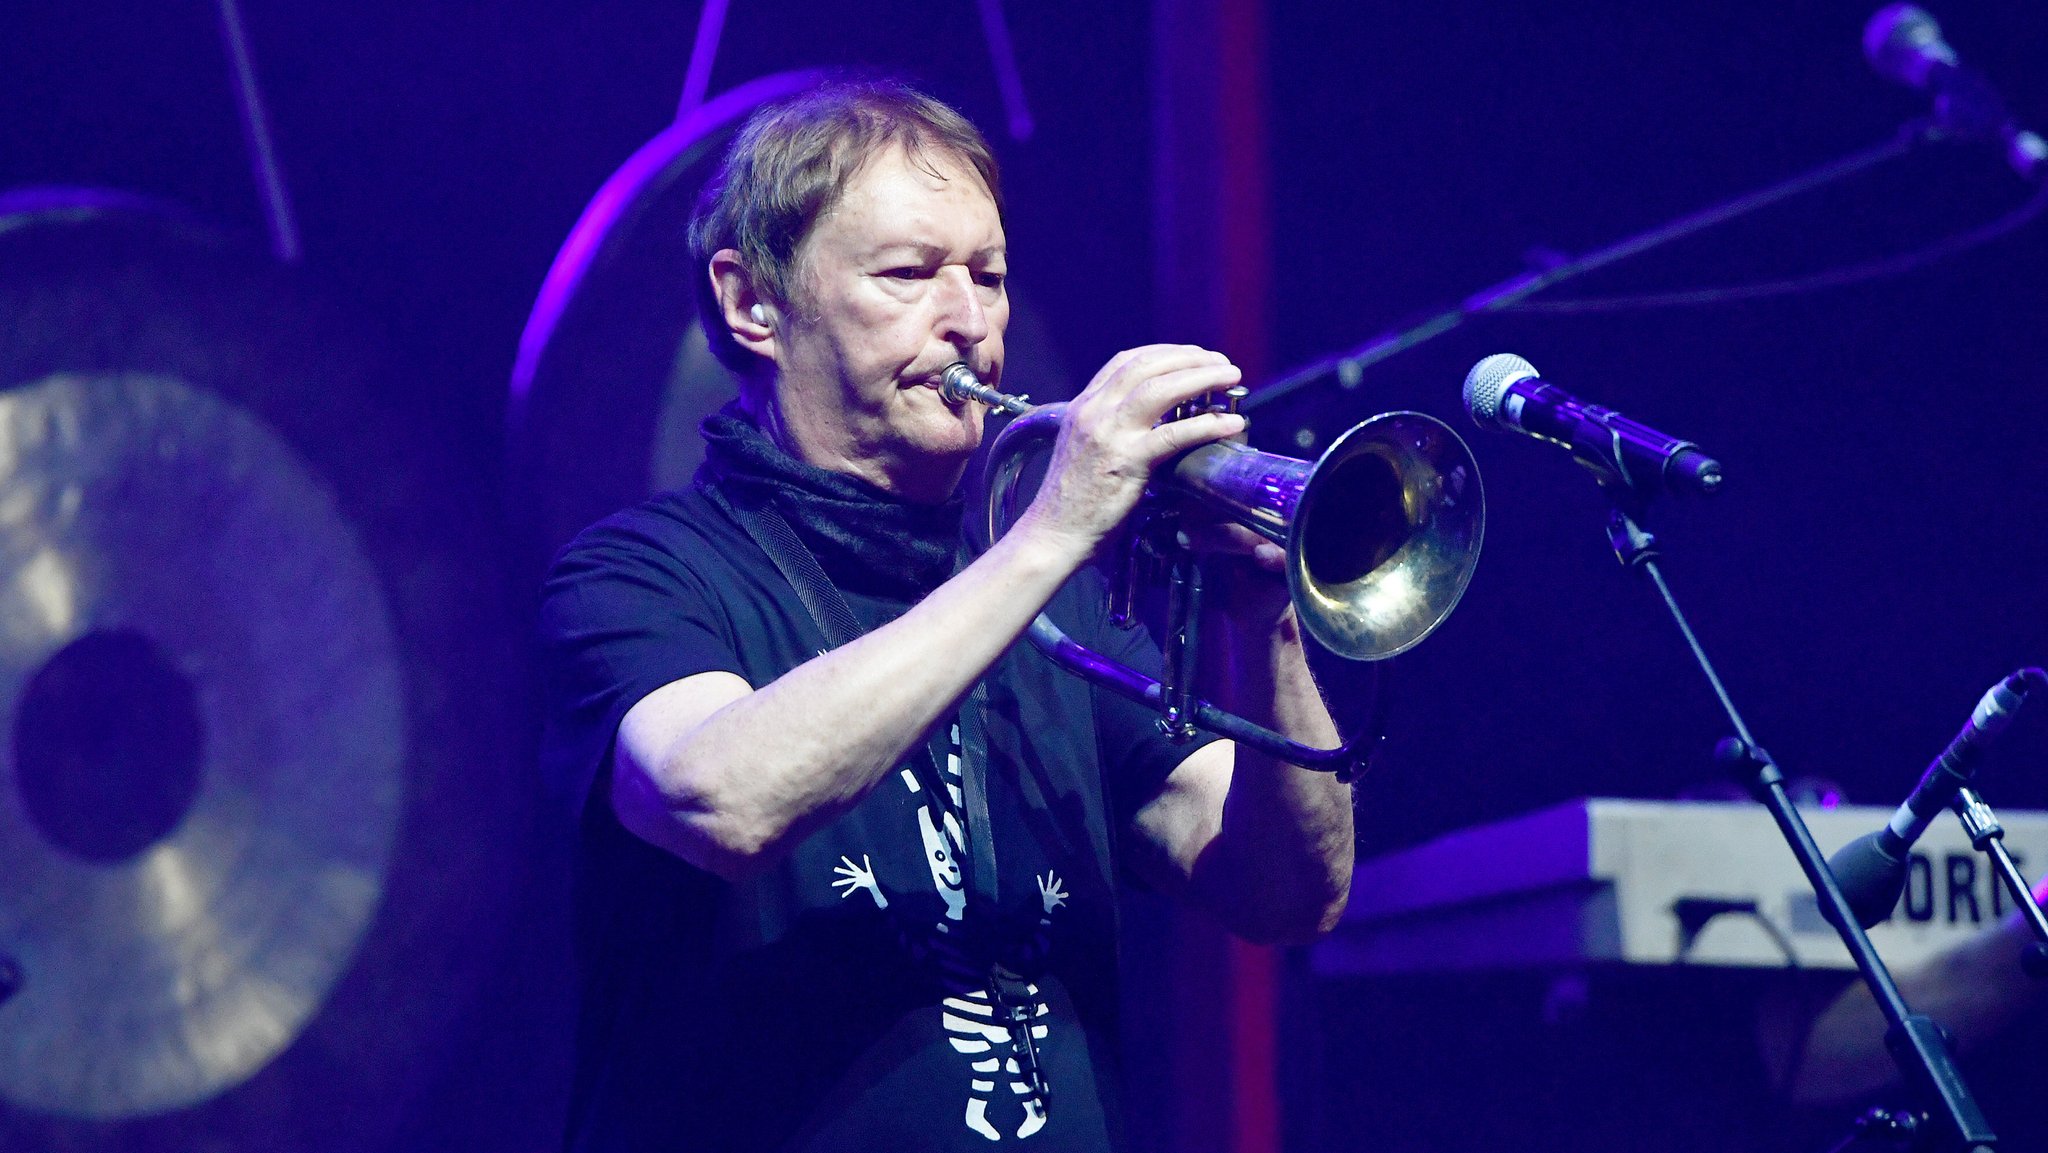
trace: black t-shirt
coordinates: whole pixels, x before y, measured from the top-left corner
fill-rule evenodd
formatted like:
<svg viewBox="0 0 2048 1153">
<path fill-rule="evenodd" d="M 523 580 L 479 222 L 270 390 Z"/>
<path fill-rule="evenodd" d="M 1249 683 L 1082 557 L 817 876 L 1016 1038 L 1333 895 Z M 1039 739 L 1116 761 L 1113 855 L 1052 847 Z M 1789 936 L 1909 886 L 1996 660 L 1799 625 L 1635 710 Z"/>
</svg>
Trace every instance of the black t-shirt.
<svg viewBox="0 0 2048 1153">
<path fill-rule="evenodd" d="M 966 900 L 955 724 L 928 735 L 937 756 L 915 758 L 764 875 L 729 884 L 643 842 L 619 826 L 605 793 L 613 741 L 625 711 L 655 688 L 701 672 L 731 671 L 758 688 L 827 647 L 787 581 L 739 526 L 696 489 L 668 493 L 588 529 L 559 558 L 547 582 L 541 623 L 550 685 L 546 766 L 580 808 L 577 889 L 582 1001 L 568 1143 L 573 1150 L 953 1150 L 1024 1141 L 1032 1151 L 1113 1149 L 1119 1125 L 1114 1087 L 1116 840 L 1132 815 L 1194 746 L 1166 742 L 1148 710 L 1062 672 L 1026 643 L 1013 646 L 985 678 L 988 799 L 999 881 L 994 912 Z M 1097 582 L 1076 578 L 1047 611 L 1081 643 L 1142 669 L 1158 668 L 1149 639 L 1108 627 Z M 885 598 L 848 597 L 870 627 L 908 607 Z"/>
</svg>

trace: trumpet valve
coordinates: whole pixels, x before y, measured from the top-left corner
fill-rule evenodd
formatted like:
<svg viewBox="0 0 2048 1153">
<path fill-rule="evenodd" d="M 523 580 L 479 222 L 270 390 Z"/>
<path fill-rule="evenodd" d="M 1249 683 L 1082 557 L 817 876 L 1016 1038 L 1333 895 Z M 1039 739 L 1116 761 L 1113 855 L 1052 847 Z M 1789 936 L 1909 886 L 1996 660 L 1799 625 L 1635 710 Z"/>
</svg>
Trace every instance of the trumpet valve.
<svg viewBox="0 0 2048 1153">
<path fill-rule="evenodd" d="M 1241 402 L 1249 395 L 1249 389 L 1241 384 L 1220 392 L 1212 392 L 1177 406 L 1166 415 L 1170 422 L 1210 413 L 1240 415 Z"/>
</svg>

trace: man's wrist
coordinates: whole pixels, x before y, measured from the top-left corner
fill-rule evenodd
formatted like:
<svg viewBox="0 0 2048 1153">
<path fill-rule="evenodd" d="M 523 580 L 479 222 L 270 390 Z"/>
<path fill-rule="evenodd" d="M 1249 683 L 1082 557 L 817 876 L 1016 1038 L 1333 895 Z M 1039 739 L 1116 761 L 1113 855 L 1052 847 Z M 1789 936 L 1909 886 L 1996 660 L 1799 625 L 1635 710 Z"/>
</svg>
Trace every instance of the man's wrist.
<svg viewBox="0 0 2048 1153">
<path fill-rule="evenodd" d="M 1029 572 L 1042 572 L 1062 581 L 1090 560 L 1099 542 L 1050 524 L 1028 511 L 989 549 L 991 553 L 1003 551 Z"/>
</svg>

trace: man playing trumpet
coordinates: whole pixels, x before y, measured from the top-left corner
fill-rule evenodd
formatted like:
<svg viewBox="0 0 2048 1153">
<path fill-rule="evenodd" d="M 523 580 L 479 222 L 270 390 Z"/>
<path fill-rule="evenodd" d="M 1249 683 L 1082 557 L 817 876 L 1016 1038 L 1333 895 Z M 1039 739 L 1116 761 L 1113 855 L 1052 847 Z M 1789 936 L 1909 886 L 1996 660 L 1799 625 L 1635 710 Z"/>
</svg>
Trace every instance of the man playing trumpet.
<svg viewBox="0 0 2048 1153">
<path fill-rule="evenodd" d="M 963 473 L 982 435 L 984 408 L 943 398 L 940 374 L 957 361 L 999 385 L 1007 320 L 1006 247 L 996 166 L 980 133 L 948 107 L 891 82 L 840 82 L 761 110 L 741 130 L 690 227 L 704 320 L 714 350 L 742 381 L 737 401 L 706 422 L 707 460 L 695 483 L 600 522 L 563 552 L 547 581 L 542 623 L 549 665 L 548 764 L 583 798 L 577 877 L 583 1003 L 569 1148 L 970 1150 L 1020 1140 L 1039 1150 L 1117 1147 L 1115 889 L 1120 870 L 1202 906 L 1253 941 L 1303 941 L 1332 926 L 1345 901 L 1354 853 L 1349 791 L 1337 780 L 1213 738 L 1168 741 L 1151 711 L 1067 675 L 1018 638 L 1042 609 L 1087 647 L 1139 667 L 1158 662 L 1143 634 L 1110 629 L 1089 559 L 1135 507 L 1153 470 L 1185 449 L 1240 433 L 1243 418 L 1221 412 L 1162 422 L 1174 407 L 1238 383 L 1240 371 L 1219 353 L 1159 344 L 1117 354 L 1067 408 L 1042 486 L 1010 530 L 971 563 L 960 563 Z M 1204 694 L 1305 745 L 1333 746 L 1337 735 L 1309 674 L 1277 547 L 1223 525 L 1204 535 L 1228 581 L 1202 633 L 1218 673 Z"/>
</svg>

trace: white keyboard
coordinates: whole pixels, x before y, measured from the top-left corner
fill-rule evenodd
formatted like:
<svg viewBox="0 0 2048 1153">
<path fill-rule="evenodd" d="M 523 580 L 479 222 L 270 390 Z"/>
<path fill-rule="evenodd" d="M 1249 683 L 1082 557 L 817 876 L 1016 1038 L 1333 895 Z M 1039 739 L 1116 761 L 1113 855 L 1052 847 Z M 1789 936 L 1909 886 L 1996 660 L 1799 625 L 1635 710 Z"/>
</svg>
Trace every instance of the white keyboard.
<svg viewBox="0 0 2048 1153">
<path fill-rule="evenodd" d="M 1598 962 L 1631 964 L 1850 969 L 1848 952 L 1819 914 L 1811 889 L 1765 808 L 1753 803 L 1643 801 L 1591 798 L 1447 835 L 1440 840 L 1359 864 L 1343 923 L 1313 952 L 1316 970 L 1336 974 L 1394 973 Z M 1955 817 L 1944 812 L 1914 848 L 1907 890 L 1892 917 L 1869 932 L 1887 966 L 1907 965 L 1979 930 L 2012 910 L 1987 858 L 1973 850 Z M 1874 806 L 1801 811 L 1824 854 L 1881 826 L 1892 811 Z M 2048 812 L 2000 811 L 2006 842 L 2027 878 L 2048 858 Z"/>
</svg>

